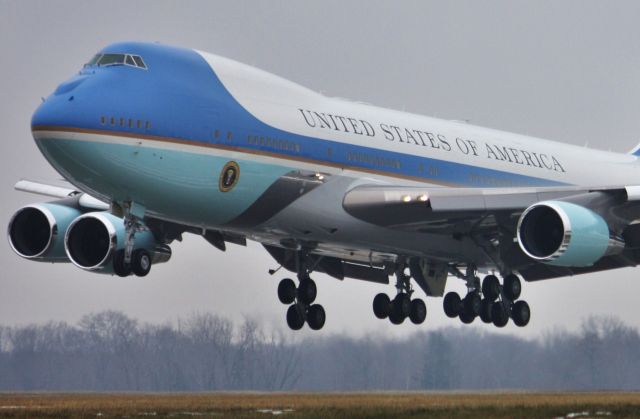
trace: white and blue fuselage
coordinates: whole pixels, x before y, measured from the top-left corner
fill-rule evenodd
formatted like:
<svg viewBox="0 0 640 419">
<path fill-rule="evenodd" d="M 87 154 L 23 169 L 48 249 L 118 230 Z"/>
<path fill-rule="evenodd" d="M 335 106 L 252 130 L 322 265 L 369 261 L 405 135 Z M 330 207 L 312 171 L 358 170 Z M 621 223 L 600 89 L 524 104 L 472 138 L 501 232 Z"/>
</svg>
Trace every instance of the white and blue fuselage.
<svg viewBox="0 0 640 419">
<path fill-rule="evenodd" d="M 268 73 L 218 56 L 193 50 L 146 43 L 121 43 L 108 46 L 100 54 L 128 54 L 142 59 L 145 65 L 87 65 L 74 77 L 61 85 L 40 106 L 32 118 L 32 134 L 45 157 L 62 175 L 81 190 L 109 202 L 136 201 L 151 217 L 203 229 L 232 229 L 263 242 L 300 237 L 355 254 L 388 253 L 429 254 L 436 258 L 449 259 L 452 252 L 467 252 L 467 258 L 474 259 L 478 250 L 443 245 L 442 238 L 432 244 L 419 234 L 393 232 L 355 220 L 347 224 L 348 215 L 343 211 L 341 197 L 352 187 L 364 183 L 477 188 L 628 184 L 638 173 L 636 155 L 603 152 L 477 127 L 460 122 L 440 120 L 327 97 Z M 316 204 L 278 208 L 258 216 L 261 196 L 281 178 L 294 171 L 330 177 L 336 187 L 329 193 L 316 191 Z M 220 188 L 220 174 L 229 162 L 237 163 L 239 170 L 233 189 Z"/>
</svg>

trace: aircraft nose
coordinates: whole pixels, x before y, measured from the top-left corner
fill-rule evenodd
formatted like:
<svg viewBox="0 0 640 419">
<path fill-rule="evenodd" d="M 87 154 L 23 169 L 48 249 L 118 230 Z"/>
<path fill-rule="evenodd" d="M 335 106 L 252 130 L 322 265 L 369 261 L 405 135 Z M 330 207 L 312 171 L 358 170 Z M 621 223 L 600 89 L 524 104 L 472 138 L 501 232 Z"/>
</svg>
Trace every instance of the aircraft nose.
<svg viewBox="0 0 640 419">
<path fill-rule="evenodd" d="M 82 116 L 82 107 L 80 104 L 81 100 L 76 95 L 79 86 L 86 80 L 86 76 L 79 75 L 71 79 L 60 84 L 54 92 L 41 103 L 33 114 L 31 122 L 32 127 L 53 126 L 74 126 L 78 124 L 79 120 Z"/>
</svg>

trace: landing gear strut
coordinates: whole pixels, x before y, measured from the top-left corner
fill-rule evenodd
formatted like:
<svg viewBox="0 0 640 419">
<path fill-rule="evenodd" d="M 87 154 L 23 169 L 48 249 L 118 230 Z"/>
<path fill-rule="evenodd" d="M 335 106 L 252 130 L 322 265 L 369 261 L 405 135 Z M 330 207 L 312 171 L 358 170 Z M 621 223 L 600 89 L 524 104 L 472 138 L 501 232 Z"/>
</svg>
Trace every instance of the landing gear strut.
<svg viewBox="0 0 640 419">
<path fill-rule="evenodd" d="M 510 317 L 516 326 L 523 327 L 527 325 L 531 315 L 530 308 L 527 302 L 523 300 L 517 301 L 521 294 L 522 286 L 519 277 L 512 273 L 505 275 L 502 286 L 496 275 L 486 275 L 480 287 L 480 280 L 475 274 L 475 268 L 470 264 L 465 275 L 454 269 L 453 274 L 466 281 L 467 293 L 463 300 L 456 292 L 449 292 L 444 296 L 443 307 L 446 315 L 452 318 L 459 317 L 464 324 L 472 323 L 478 315 L 483 323 L 492 323 L 497 327 L 501 328 L 507 325 Z"/>
<path fill-rule="evenodd" d="M 299 283 L 297 287 L 295 283 L 291 278 L 282 279 L 278 286 L 278 297 L 281 303 L 289 306 L 286 316 L 288 326 L 293 330 L 300 330 L 306 322 L 312 330 L 320 330 L 324 326 L 326 319 L 326 314 L 322 305 L 318 304 L 313 304 L 317 296 L 317 287 L 315 282 L 309 276 L 311 270 L 305 262 L 303 256 L 299 256 L 298 271 L 298 277 Z"/>
<path fill-rule="evenodd" d="M 404 270 L 404 266 L 400 266 L 396 271 L 396 286 L 397 292 L 396 296 L 392 301 L 387 294 L 381 293 L 376 295 L 373 301 L 373 310 L 376 317 L 380 319 L 384 319 L 389 318 L 390 322 L 394 324 L 401 324 L 408 318 L 415 324 L 420 324 L 425 321 L 427 313 L 426 305 L 422 299 L 410 299 L 413 292 L 409 276 L 405 275 Z"/>
<path fill-rule="evenodd" d="M 113 258 L 113 269 L 115 274 L 119 276 L 124 277 L 134 274 L 141 277 L 147 275 L 150 271 L 152 264 L 152 259 L 150 253 L 144 249 L 138 249 L 134 251 L 135 239 L 135 234 L 146 230 L 146 228 L 137 216 L 133 214 L 132 209 L 133 205 L 130 201 L 123 204 L 125 235 L 124 249 L 117 250 Z"/>
</svg>

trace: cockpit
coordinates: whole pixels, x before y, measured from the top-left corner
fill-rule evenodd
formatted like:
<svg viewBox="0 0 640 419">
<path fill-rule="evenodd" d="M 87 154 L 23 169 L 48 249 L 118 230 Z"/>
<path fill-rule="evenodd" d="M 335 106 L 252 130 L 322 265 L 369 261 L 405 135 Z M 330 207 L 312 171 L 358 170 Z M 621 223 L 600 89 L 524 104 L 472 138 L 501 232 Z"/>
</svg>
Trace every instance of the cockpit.
<svg viewBox="0 0 640 419">
<path fill-rule="evenodd" d="M 96 54 L 89 62 L 84 65 L 84 67 L 101 66 L 107 66 L 124 65 L 144 69 L 148 69 L 142 57 L 138 55 L 110 53 Z"/>
</svg>

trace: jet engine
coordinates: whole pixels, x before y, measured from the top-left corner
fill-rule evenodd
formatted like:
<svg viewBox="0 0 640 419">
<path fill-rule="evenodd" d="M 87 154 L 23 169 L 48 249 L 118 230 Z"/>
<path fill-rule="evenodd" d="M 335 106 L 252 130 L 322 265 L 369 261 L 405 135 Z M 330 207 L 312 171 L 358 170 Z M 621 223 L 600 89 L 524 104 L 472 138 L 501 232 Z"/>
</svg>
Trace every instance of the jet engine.
<svg viewBox="0 0 640 419">
<path fill-rule="evenodd" d="M 568 267 L 584 267 L 591 266 L 604 256 L 620 252 L 624 247 L 624 242 L 612 237 L 607 223 L 601 216 L 589 209 L 579 205 L 562 201 L 546 201 L 532 205 L 526 209 L 520 217 L 517 227 L 517 242 L 524 253 L 533 259 L 552 265 Z"/>
<path fill-rule="evenodd" d="M 125 231 L 124 220 L 107 212 L 91 212 L 79 216 L 72 222 L 67 231 L 64 242 L 66 253 L 71 262 L 82 269 L 100 273 L 114 273 L 125 276 L 131 272 L 123 274 L 116 268 L 116 264 L 123 262 L 125 243 Z M 134 253 L 140 250 L 146 251 L 150 257 L 149 263 L 159 263 L 168 261 L 172 253 L 168 246 L 158 244 L 152 232 L 144 227 L 135 233 L 135 240 Z"/>
<path fill-rule="evenodd" d="M 68 200 L 44 203 L 28 205 L 18 210 L 11 219 L 8 226 L 8 237 L 11 248 L 20 256 L 27 259 L 46 262 L 69 262 L 64 247 L 64 237 L 68 227 L 73 220 L 82 213 L 71 205 Z"/>
</svg>

